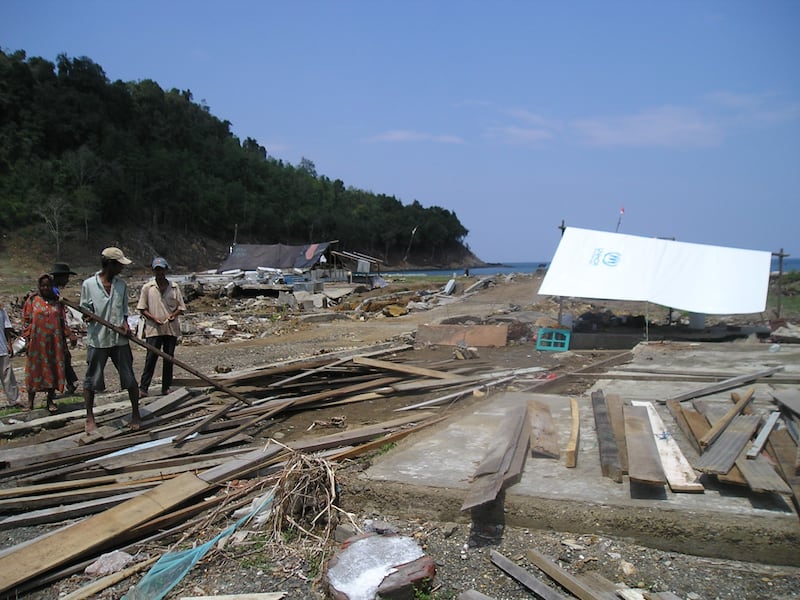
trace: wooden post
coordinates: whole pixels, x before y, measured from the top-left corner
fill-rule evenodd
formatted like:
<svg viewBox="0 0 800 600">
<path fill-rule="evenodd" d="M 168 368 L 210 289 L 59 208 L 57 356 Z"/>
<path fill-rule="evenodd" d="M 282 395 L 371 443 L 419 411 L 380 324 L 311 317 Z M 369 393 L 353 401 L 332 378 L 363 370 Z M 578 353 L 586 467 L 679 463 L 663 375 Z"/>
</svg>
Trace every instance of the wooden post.
<svg viewBox="0 0 800 600">
<path fill-rule="evenodd" d="M 782 301 L 782 286 L 783 264 L 783 259 L 791 255 L 784 253 L 784 249 L 782 247 L 778 253 L 772 253 L 772 256 L 778 256 L 778 267 L 777 290 L 777 297 L 776 318 L 781 319 Z"/>
</svg>

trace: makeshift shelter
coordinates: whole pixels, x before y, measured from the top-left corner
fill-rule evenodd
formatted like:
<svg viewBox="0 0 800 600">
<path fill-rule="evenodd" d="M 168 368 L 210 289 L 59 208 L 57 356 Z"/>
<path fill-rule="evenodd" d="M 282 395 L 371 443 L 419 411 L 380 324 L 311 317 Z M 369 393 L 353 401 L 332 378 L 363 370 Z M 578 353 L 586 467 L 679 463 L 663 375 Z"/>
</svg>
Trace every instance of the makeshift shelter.
<svg viewBox="0 0 800 600">
<path fill-rule="evenodd" d="M 237 244 L 233 246 L 228 257 L 220 266 L 219 270 L 223 272 L 232 270 L 253 271 L 260 267 L 285 270 L 307 270 L 316 265 L 329 246 L 330 241 L 303 245 L 296 245 L 274 244 L 270 245 L 252 244 Z"/>
<path fill-rule="evenodd" d="M 643 301 L 696 313 L 719 314 L 737 314 L 761 312 L 765 309 L 769 281 L 771 252 L 746 250 L 605 232 L 570 227 L 566 229 L 540 288 L 539 294 L 597 299 Z"/>
</svg>

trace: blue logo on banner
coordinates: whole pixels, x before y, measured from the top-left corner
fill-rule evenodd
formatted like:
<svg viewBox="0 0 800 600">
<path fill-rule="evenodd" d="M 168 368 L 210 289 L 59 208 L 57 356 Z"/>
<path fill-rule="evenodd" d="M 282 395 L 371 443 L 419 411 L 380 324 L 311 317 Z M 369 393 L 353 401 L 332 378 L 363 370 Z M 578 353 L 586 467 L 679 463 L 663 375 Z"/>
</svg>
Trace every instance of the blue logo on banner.
<svg viewBox="0 0 800 600">
<path fill-rule="evenodd" d="M 621 253 L 613 251 L 606 252 L 604 248 L 595 248 L 590 259 L 590 264 L 594 266 L 599 266 L 601 263 L 610 267 L 614 267 L 618 265 L 621 260 Z"/>
</svg>

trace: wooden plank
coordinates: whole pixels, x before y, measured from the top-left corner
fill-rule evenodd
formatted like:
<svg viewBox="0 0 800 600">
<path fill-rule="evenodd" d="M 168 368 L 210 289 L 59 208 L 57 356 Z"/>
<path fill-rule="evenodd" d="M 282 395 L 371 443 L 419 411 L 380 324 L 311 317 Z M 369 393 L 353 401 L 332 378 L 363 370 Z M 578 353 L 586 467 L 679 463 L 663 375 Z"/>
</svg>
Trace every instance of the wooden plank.
<svg viewBox="0 0 800 600">
<path fill-rule="evenodd" d="M 491 562 L 532 592 L 538 597 L 544 600 L 567 600 L 567 598 L 552 588 L 532 574 L 495 550 L 490 550 L 490 556 Z"/>
<path fill-rule="evenodd" d="M 360 365 L 408 374 L 424 377 L 443 379 L 461 378 L 456 374 L 444 371 L 429 369 L 408 364 L 369 358 L 361 356 L 352 358 L 353 363 Z"/>
<path fill-rule="evenodd" d="M 104 590 L 122 581 L 155 563 L 160 557 L 156 556 L 125 568 L 118 572 L 103 577 L 86 585 L 64 596 L 60 596 L 59 600 L 84 600 L 95 596 Z"/>
<path fill-rule="evenodd" d="M 593 410 L 598 447 L 602 474 L 616 482 L 621 483 L 623 479 L 619 456 L 614 433 L 612 429 L 603 391 L 599 390 L 591 393 L 591 399 Z"/>
<path fill-rule="evenodd" d="M 777 468 L 792 489 L 791 499 L 795 508 L 796 514 L 800 515 L 800 477 L 793 471 L 793 461 L 798 451 L 798 446 L 786 429 L 777 429 L 770 437 L 767 444 L 768 450 L 775 460 L 777 464 Z"/>
<path fill-rule="evenodd" d="M 759 425 L 760 417 L 753 415 L 738 415 L 730 424 L 722 435 L 710 446 L 705 451 L 694 464 L 694 468 L 707 473 L 720 474 L 728 473 L 735 463 L 739 455 L 745 447 Z"/>
<path fill-rule="evenodd" d="M 616 600 L 618 591 L 620 588 L 613 582 L 606 578 L 600 573 L 597 571 L 589 571 L 575 575 L 588 587 L 594 590 L 598 593 L 603 593 Z"/>
<path fill-rule="evenodd" d="M 731 378 L 723 381 L 662 400 L 658 400 L 659 403 L 665 403 L 669 400 L 674 400 L 680 402 L 697 398 L 718 392 L 743 386 L 756 380 L 762 377 L 767 377 L 783 369 L 783 366 L 777 366 L 760 371 Z"/>
<path fill-rule="evenodd" d="M 490 325 L 473 325 L 419 324 L 415 340 L 417 344 L 428 344 L 450 346 L 464 345 L 478 347 L 503 347 L 507 345 L 508 329 L 508 324 Z"/>
<path fill-rule="evenodd" d="M 456 600 L 495 600 L 493 598 L 475 590 L 470 590 L 462 591 L 456 598 Z"/>
<path fill-rule="evenodd" d="M 56 506 L 66 503 L 80 502 L 117 495 L 123 492 L 150 489 L 161 482 L 148 482 L 124 483 L 114 483 L 107 485 L 100 485 L 69 490 L 40 494 L 7 498 L 0 500 L 0 513 L 6 514 Z"/>
<path fill-rule="evenodd" d="M 530 549 L 526 553 L 528 560 L 545 573 L 565 589 L 581 600 L 608 600 L 607 594 L 593 590 L 582 581 L 568 572 L 560 568 L 553 560 L 534 549 Z"/>
<path fill-rule="evenodd" d="M 190 453 L 197 454 L 204 452 L 241 433 L 250 427 L 279 413 L 286 409 L 308 404 L 329 398 L 342 396 L 376 387 L 380 387 L 398 380 L 392 377 L 386 377 L 328 390 L 310 395 L 269 402 L 264 405 L 264 412 L 234 429 L 213 438 L 193 449 Z"/>
<path fill-rule="evenodd" d="M 558 433 L 555 427 L 550 409 L 545 403 L 532 399 L 527 402 L 528 409 L 529 423 L 531 430 L 531 439 L 530 443 L 532 456 L 558 459 L 560 455 L 558 440 Z"/>
<path fill-rule="evenodd" d="M 792 388 L 788 389 L 781 389 L 771 390 L 770 394 L 777 403 L 791 411 L 796 415 L 800 416 L 800 390 Z"/>
<path fill-rule="evenodd" d="M 497 427 L 493 445 L 489 449 L 480 462 L 473 473 L 473 477 L 477 477 L 484 474 L 495 473 L 501 469 L 504 459 L 509 451 L 516 443 L 522 428 L 522 423 L 520 419 L 523 415 L 523 407 L 515 407 L 502 419 Z"/>
<path fill-rule="evenodd" d="M 712 415 L 716 414 L 717 410 L 712 408 L 703 400 L 694 400 L 693 403 L 702 412 L 683 407 L 683 412 L 693 432 L 698 440 L 711 428 L 708 420 L 704 414 L 707 412 Z M 717 474 L 716 476 L 719 482 L 732 485 L 736 485 L 746 487 L 747 484 L 736 465 L 726 474 Z M 724 414 L 724 409 L 719 409 L 719 418 Z M 700 449 L 697 454 L 702 454 L 704 450 Z"/>
<path fill-rule="evenodd" d="M 331 435 L 299 440 L 286 444 L 290 449 L 301 451 L 310 451 L 350 445 L 380 437 L 392 429 L 423 420 L 437 415 L 431 412 L 421 412 L 408 416 Z M 258 469 L 266 462 L 270 461 L 279 452 L 283 451 L 283 447 L 273 444 L 267 444 L 266 446 L 244 453 L 198 475 L 198 477 L 210 483 L 216 483 L 243 476 L 248 473 Z"/>
<path fill-rule="evenodd" d="M 442 421 L 448 417 L 438 417 L 425 420 L 417 425 L 399 430 L 379 438 L 342 451 L 330 456 L 328 460 L 337 461 L 358 456 L 371 451 L 379 449 L 385 445 L 394 443 L 421 429 Z"/>
<path fill-rule="evenodd" d="M 580 435 L 580 422 L 579 407 L 577 399 L 571 397 L 570 401 L 571 415 L 571 426 L 570 435 L 565 452 L 565 464 L 567 468 L 575 468 L 577 464 L 577 457 Z"/>
<path fill-rule="evenodd" d="M 746 458 L 752 460 L 756 458 L 761 452 L 766 443 L 769 436 L 777 423 L 780 416 L 780 411 L 773 411 L 760 431 L 753 444 L 746 454 Z"/>
<path fill-rule="evenodd" d="M 137 490 L 118 495 L 80 502 L 76 502 L 51 508 L 39 509 L 0 519 L 0 530 L 4 530 L 27 526 L 33 526 L 42 524 L 58 522 L 99 512 L 120 504 L 143 493 L 145 490 Z"/>
<path fill-rule="evenodd" d="M 83 520 L 50 537 L 24 547 L 15 552 L 0 558 L 0 592 L 5 592 L 38 575 L 78 558 L 129 529 L 161 514 L 173 507 L 209 489 L 211 485 L 192 474 L 184 474 L 136 497 L 101 513 Z M 52 548 L 59 548 L 56 553 Z"/>
<path fill-rule="evenodd" d="M 748 450 L 746 446 L 740 454 L 735 463 L 751 490 L 758 493 L 767 493 L 790 494 L 792 493 L 790 486 L 779 476 L 772 464 L 765 456 L 760 455 L 755 459 L 748 459 L 746 456 Z"/>
<path fill-rule="evenodd" d="M 754 393 L 754 388 L 750 388 L 745 395 L 737 400 L 734 406 L 730 408 L 726 414 L 720 419 L 713 423 L 711 429 L 699 440 L 700 446 L 706 448 L 716 440 L 734 419 L 738 415 L 744 410 L 748 403 L 752 400 Z"/>
<path fill-rule="evenodd" d="M 526 411 L 520 434 L 516 445 L 514 449 L 510 464 L 505 474 L 503 482 L 503 488 L 508 487 L 517 483 L 521 480 L 527 458 L 530 448 L 530 429 Z"/>
<path fill-rule="evenodd" d="M 654 405 L 650 402 L 634 401 L 633 406 L 644 406 L 647 411 L 656 446 L 659 454 L 661 465 L 669 485 L 673 492 L 680 492 L 703 493 L 706 489 L 698 480 L 698 476 L 672 436 L 666 429 L 663 422 Z"/>
<path fill-rule="evenodd" d="M 699 439 L 710 427 L 706 422 L 702 433 L 698 435 L 689 423 L 683 407 L 679 402 L 672 400 L 668 400 L 666 405 L 679 428 L 698 454 L 702 454 L 702 448 L 699 443 Z M 705 422 L 705 417 L 701 417 Z"/>
<path fill-rule="evenodd" d="M 515 453 L 524 424 L 527 420 L 526 407 L 518 407 L 518 409 L 508 415 L 501 422 L 494 437 L 495 441 L 485 457 L 477 467 L 460 510 L 464 511 L 494 500 L 502 487 L 507 473 Z"/>
<path fill-rule="evenodd" d="M 616 442 L 619 456 L 620 464 L 623 474 L 628 474 L 628 467 L 627 446 L 625 440 L 624 420 L 623 411 L 624 402 L 620 395 L 616 394 L 608 394 L 605 396 L 609 417 Z"/>
<path fill-rule="evenodd" d="M 637 406 L 624 406 L 623 411 L 625 422 L 625 429 L 629 460 L 629 478 L 633 481 L 650 485 L 666 485 L 666 479 L 660 460 L 649 418 L 646 408 Z"/>
</svg>

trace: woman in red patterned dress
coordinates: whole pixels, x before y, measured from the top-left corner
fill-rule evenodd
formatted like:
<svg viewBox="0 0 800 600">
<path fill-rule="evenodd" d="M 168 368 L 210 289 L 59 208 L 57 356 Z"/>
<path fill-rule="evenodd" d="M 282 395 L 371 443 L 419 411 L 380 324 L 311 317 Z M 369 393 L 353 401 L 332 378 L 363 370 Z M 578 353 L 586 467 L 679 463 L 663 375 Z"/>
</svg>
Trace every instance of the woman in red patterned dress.
<svg viewBox="0 0 800 600">
<path fill-rule="evenodd" d="M 23 335 L 27 339 L 26 384 L 28 399 L 28 408 L 33 409 L 35 394 L 40 391 L 47 392 L 47 408 L 52 414 L 59 410 L 54 401 L 56 391 L 62 392 L 66 383 L 65 360 L 66 342 L 67 338 L 74 344 L 76 337 L 66 323 L 65 309 L 58 299 L 53 289 L 53 279 L 51 275 L 45 274 L 38 278 L 38 294 L 31 295 L 24 305 L 22 314 L 23 328 Z"/>
</svg>

